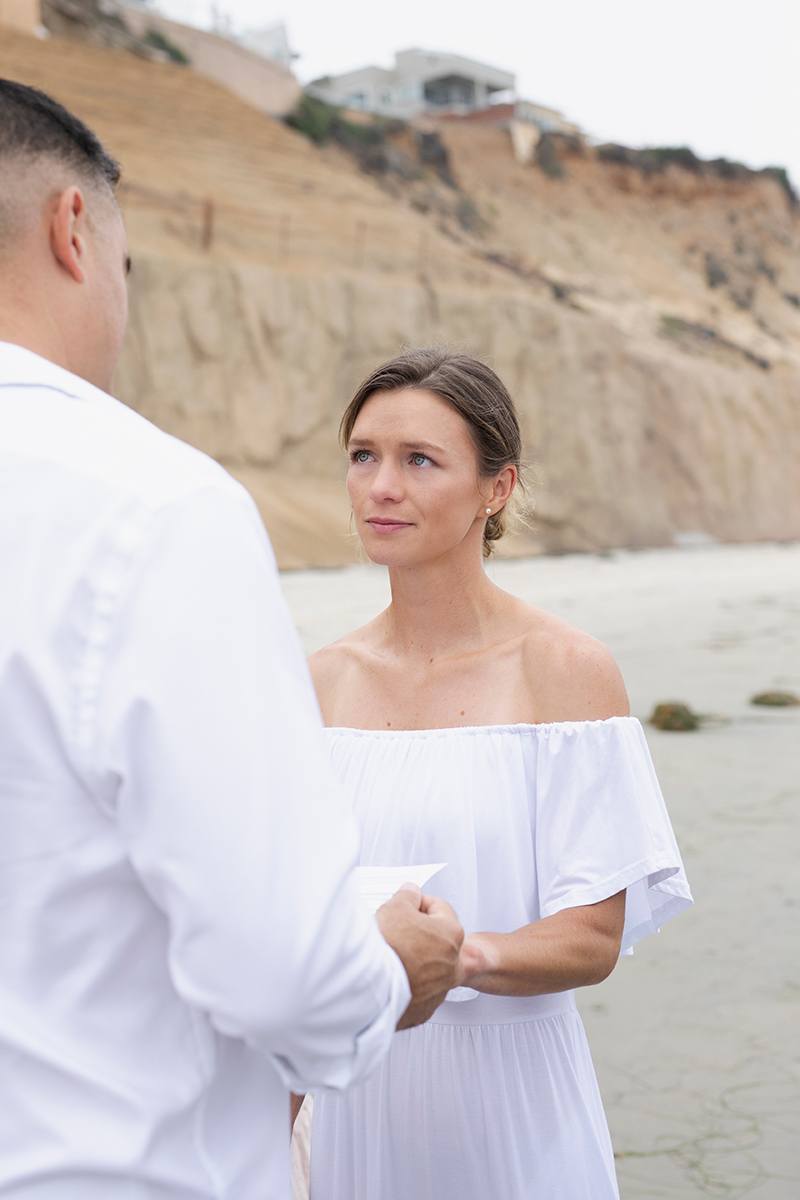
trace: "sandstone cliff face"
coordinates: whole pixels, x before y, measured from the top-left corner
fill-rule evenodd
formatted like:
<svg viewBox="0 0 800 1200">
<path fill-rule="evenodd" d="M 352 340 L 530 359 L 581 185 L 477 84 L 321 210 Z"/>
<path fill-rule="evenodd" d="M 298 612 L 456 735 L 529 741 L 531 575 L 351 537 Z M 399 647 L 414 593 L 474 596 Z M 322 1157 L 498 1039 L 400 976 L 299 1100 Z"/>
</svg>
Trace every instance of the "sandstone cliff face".
<svg viewBox="0 0 800 1200">
<path fill-rule="evenodd" d="M 135 293 L 130 340 L 120 376 L 121 393 L 162 426 L 214 454 L 244 481 L 260 503 L 284 565 L 333 564 L 351 557 L 335 425 L 353 386 L 375 363 L 405 343 L 444 343 L 464 347 L 492 362 L 517 396 L 531 464 L 535 517 L 532 533 L 516 538 L 516 552 L 669 544 L 676 531 L 699 530 L 725 540 L 797 537 L 800 532 L 798 373 L 785 365 L 768 373 L 751 366 L 694 359 L 656 341 L 636 343 L 615 326 L 511 292 L 497 296 L 365 279 L 308 280 L 258 267 L 190 268 L 162 262 L 139 264 L 143 277 Z"/>
<path fill-rule="evenodd" d="M 343 406 L 363 374 L 405 344 L 447 343 L 488 358 L 516 396 L 525 433 L 535 511 L 534 527 L 507 541 L 505 553 L 669 544 L 679 531 L 699 531 L 727 540 L 800 537 L 800 222 L 776 180 L 710 178 L 671 168 L 656 177 L 588 153 L 567 155 L 561 179 L 515 164 L 503 130 L 447 128 L 443 134 L 456 187 L 424 174 L 411 183 L 364 175 L 341 150 L 320 150 L 184 70 L 107 51 L 9 34 L 0 41 L 0 71 L 48 89 L 97 127 L 127 168 L 123 198 L 134 257 L 130 333 L 118 380 L 119 395 L 161 426 L 221 459 L 255 494 L 284 566 L 329 565 L 353 560 L 335 429 Z"/>
</svg>

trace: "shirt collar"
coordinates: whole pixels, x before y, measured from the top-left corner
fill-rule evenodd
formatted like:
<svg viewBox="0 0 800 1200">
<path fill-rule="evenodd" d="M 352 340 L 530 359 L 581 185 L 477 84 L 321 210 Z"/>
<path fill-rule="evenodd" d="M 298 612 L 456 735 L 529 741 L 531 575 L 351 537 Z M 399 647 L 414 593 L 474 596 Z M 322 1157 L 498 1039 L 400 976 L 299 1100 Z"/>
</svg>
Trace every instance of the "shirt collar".
<svg viewBox="0 0 800 1200">
<path fill-rule="evenodd" d="M 16 344 L 0 341 L 0 386 L 37 386 L 49 388 L 77 398 L 101 398 L 107 402 L 114 398 L 87 381 L 34 352 Z"/>
</svg>

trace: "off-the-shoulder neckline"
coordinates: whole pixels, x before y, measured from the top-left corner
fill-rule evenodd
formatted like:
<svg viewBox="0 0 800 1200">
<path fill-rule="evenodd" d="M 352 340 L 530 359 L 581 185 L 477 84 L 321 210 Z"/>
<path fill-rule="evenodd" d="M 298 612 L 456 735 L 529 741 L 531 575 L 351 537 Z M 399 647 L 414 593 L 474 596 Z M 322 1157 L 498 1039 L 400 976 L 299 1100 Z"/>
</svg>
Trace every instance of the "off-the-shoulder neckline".
<svg viewBox="0 0 800 1200">
<path fill-rule="evenodd" d="M 449 735 L 476 735 L 500 733 L 540 735 L 553 730 L 575 730 L 589 727 L 612 726 L 618 723 L 633 723 L 640 726 L 638 718 L 629 715 L 604 718 L 569 721 L 530 723 L 516 723 L 412 729 L 366 729 L 342 726 L 328 726 L 325 731 L 329 734 L 384 738 L 401 737 L 414 738 L 437 737 Z"/>
</svg>

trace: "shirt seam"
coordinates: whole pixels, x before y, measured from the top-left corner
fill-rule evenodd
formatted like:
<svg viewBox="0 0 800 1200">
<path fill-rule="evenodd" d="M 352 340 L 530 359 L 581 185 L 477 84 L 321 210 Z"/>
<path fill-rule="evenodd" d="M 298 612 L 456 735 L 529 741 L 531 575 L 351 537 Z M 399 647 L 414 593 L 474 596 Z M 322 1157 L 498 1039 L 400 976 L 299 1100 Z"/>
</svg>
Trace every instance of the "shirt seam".
<svg viewBox="0 0 800 1200">
<path fill-rule="evenodd" d="M 90 396 L 82 395 L 76 390 L 70 390 L 52 383 L 43 381 L 12 381 L 5 380 L 0 382 L 0 390 L 9 390 L 26 389 L 51 392 L 84 402 L 89 402 Z M 114 397 L 109 396 L 108 399 L 114 401 Z"/>
<path fill-rule="evenodd" d="M 98 729 L 98 701 L 108 663 L 108 648 L 122 605 L 125 594 L 136 566 L 141 560 L 157 509 L 143 505 L 135 516 L 130 515 L 120 529 L 115 532 L 111 545 L 95 569 L 88 572 L 91 595 L 91 609 L 79 664 L 72 682 L 72 739 L 80 761 L 91 770 L 93 752 L 96 748 Z"/>
<path fill-rule="evenodd" d="M 208 1182 L 214 1191 L 214 1200 L 223 1200 L 227 1190 L 221 1179 L 207 1150 L 203 1129 L 209 1096 L 208 1085 L 214 1077 L 217 1056 L 215 1039 L 212 1051 L 214 1062 L 210 1073 L 203 1070 L 203 1054 L 198 1035 L 198 1022 L 201 1016 L 198 1011 L 188 1006 L 192 1040 L 196 1060 L 200 1069 L 201 1078 L 205 1077 L 206 1085 L 197 1103 L 193 1123 L 193 1138 L 199 1162 L 207 1177 Z"/>
</svg>

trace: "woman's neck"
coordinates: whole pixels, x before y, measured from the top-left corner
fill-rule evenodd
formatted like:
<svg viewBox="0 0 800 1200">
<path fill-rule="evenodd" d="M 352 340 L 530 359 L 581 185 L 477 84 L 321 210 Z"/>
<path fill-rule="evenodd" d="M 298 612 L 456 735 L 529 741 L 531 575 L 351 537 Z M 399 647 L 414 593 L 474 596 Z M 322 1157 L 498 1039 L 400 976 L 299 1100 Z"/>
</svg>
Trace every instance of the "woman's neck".
<svg viewBox="0 0 800 1200">
<path fill-rule="evenodd" d="M 503 594 L 488 578 L 479 559 L 458 563 L 446 560 L 412 568 L 390 569 L 392 600 L 384 615 L 386 640 L 393 651 L 404 656 L 431 661 L 457 654 L 479 651 L 487 644 L 491 625 Z"/>
</svg>

